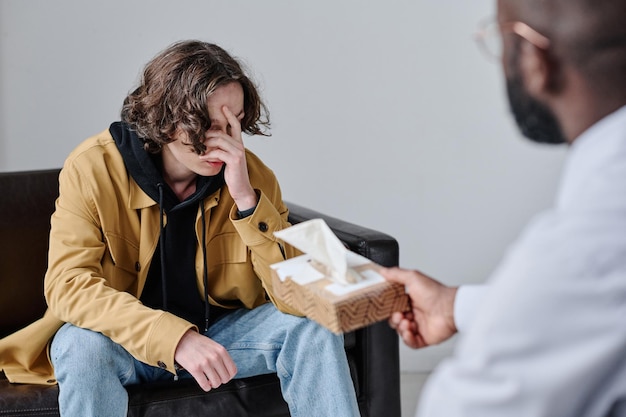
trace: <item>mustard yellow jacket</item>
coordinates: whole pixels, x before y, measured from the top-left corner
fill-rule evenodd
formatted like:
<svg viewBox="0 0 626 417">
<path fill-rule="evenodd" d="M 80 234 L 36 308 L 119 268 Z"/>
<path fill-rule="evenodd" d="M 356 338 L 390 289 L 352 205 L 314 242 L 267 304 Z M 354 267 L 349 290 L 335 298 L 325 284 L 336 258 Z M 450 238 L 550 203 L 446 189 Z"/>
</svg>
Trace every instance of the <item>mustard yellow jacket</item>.
<svg viewBox="0 0 626 417">
<path fill-rule="evenodd" d="M 160 229 L 160 216 L 158 204 L 147 196 L 127 173 L 122 158 L 110 133 L 106 130 L 82 143 L 69 155 L 59 176 L 60 193 L 51 222 L 49 261 L 44 286 L 48 308 L 44 317 L 27 327 L 0 340 L 0 365 L 10 382 L 56 384 L 48 353 L 51 338 L 64 322 L 99 332 L 121 345 L 137 359 L 154 366 L 162 362 L 170 372 L 174 372 L 174 352 L 183 334 L 195 325 L 170 313 L 145 307 L 139 300 L 159 237 Z M 281 311 L 299 315 L 273 297 L 269 265 L 284 259 L 273 232 L 287 227 L 288 210 L 282 200 L 280 189 L 274 174 L 252 153 L 247 151 L 247 159 L 250 181 L 259 196 L 258 206 L 252 216 L 238 220 L 234 203 L 226 185 L 205 200 L 210 303 L 229 308 L 253 308 L 267 302 L 266 293 Z M 198 294 L 204 294 L 202 252 L 199 247 L 196 256 Z M 196 235 L 200 243 L 202 224 L 199 210 L 196 221 Z M 295 250 L 287 245 L 283 248 L 287 257 L 295 256 Z"/>
</svg>

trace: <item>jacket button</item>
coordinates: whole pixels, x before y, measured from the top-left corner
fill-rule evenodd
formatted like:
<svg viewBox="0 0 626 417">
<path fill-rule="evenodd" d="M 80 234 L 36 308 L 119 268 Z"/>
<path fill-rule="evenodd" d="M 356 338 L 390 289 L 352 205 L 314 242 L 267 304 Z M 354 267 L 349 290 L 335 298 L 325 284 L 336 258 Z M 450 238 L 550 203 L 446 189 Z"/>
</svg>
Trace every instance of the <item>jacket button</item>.
<svg viewBox="0 0 626 417">
<path fill-rule="evenodd" d="M 264 222 L 260 222 L 258 225 L 258 229 L 262 232 L 267 232 L 268 228 L 268 225 Z"/>
<path fill-rule="evenodd" d="M 167 370 L 167 365 L 163 362 L 162 361 L 158 361 L 157 363 L 158 367 L 165 370 L 166 368 Z"/>
<path fill-rule="evenodd" d="M 138 273 L 140 271 L 141 267 L 140 263 L 137 261 L 135 264 L 135 269 Z"/>
<path fill-rule="evenodd" d="M 56 383 L 56 380 L 54 379 L 50 379 L 46 381 L 47 383 L 51 384 Z"/>
</svg>

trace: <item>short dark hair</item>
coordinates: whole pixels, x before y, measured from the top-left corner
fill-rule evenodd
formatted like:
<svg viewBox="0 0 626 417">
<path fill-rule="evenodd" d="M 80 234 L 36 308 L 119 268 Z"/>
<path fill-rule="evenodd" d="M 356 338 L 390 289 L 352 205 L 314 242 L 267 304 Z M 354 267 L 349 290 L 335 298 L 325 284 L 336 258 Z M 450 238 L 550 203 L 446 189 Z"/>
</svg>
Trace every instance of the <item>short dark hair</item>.
<svg viewBox="0 0 626 417">
<path fill-rule="evenodd" d="M 188 40 L 174 43 L 156 56 L 146 65 L 139 86 L 125 98 L 121 113 L 122 121 L 127 122 L 144 142 L 144 148 L 151 153 L 158 153 L 164 144 L 174 141 L 173 134 L 179 129 L 184 131 L 196 153 L 202 153 L 205 149 L 203 142 L 205 132 L 210 128 L 211 122 L 207 108 L 207 99 L 218 87 L 234 82 L 241 84 L 244 95 L 244 116 L 241 122 L 242 132 L 253 135 L 270 136 L 266 131 L 269 127 L 269 112 L 262 101 L 255 85 L 244 72 L 240 63 L 223 49 L 217 45 L 196 40 Z"/>
<path fill-rule="evenodd" d="M 588 85 L 605 98 L 612 97 L 626 98 L 626 25 L 624 25 L 624 17 L 626 13 L 626 0 L 506 0 L 506 4 L 516 10 L 515 20 L 520 20 L 529 24 L 552 41 L 550 48 L 553 55 L 563 61 L 567 62 L 586 78 Z"/>
</svg>

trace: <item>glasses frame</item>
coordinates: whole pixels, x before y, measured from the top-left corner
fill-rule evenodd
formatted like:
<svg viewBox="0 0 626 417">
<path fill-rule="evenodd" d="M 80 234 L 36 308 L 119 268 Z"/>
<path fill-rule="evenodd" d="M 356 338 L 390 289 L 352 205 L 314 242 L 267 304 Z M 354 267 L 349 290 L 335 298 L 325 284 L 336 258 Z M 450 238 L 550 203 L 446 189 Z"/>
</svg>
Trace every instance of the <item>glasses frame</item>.
<svg viewBox="0 0 626 417">
<path fill-rule="evenodd" d="M 479 29 L 474 35 L 474 39 L 478 44 L 480 48 L 488 57 L 493 58 L 500 59 L 502 50 L 497 53 L 491 51 L 487 44 L 486 39 L 492 36 L 502 36 L 503 33 L 509 32 L 517 35 L 529 42 L 536 47 L 543 50 L 547 50 L 551 44 L 550 39 L 540 33 L 524 22 L 518 21 L 499 23 L 491 19 L 482 23 Z M 495 28 L 499 29 L 500 33 L 495 33 L 489 30 Z"/>
</svg>

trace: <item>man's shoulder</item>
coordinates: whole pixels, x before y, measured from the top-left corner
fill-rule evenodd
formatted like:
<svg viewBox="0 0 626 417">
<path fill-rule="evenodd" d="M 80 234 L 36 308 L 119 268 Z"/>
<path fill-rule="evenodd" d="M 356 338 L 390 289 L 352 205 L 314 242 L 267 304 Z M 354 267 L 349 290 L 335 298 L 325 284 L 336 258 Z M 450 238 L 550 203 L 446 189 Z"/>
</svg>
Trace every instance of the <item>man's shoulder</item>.
<svg viewBox="0 0 626 417">
<path fill-rule="evenodd" d="M 101 166 L 113 163 L 123 163 L 115 142 L 108 129 L 86 139 L 73 149 L 66 159 L 66 166 L 72 165 L 78 167 L 96 169 Z"/>
<path fill-rule="evenodd" d="M 106 194 L 112 192 L 112 187 L 116 189 L 128 189 L 128 177 L 124 162 L 115 142 L 108 130 L 106 130 L 98 134 L 88 138 L 79 144 L 67 157 L 61 172 L 60 181 L 79 181 L 82 188 L 89 189 L 94 193 Z"/>
</svg>

